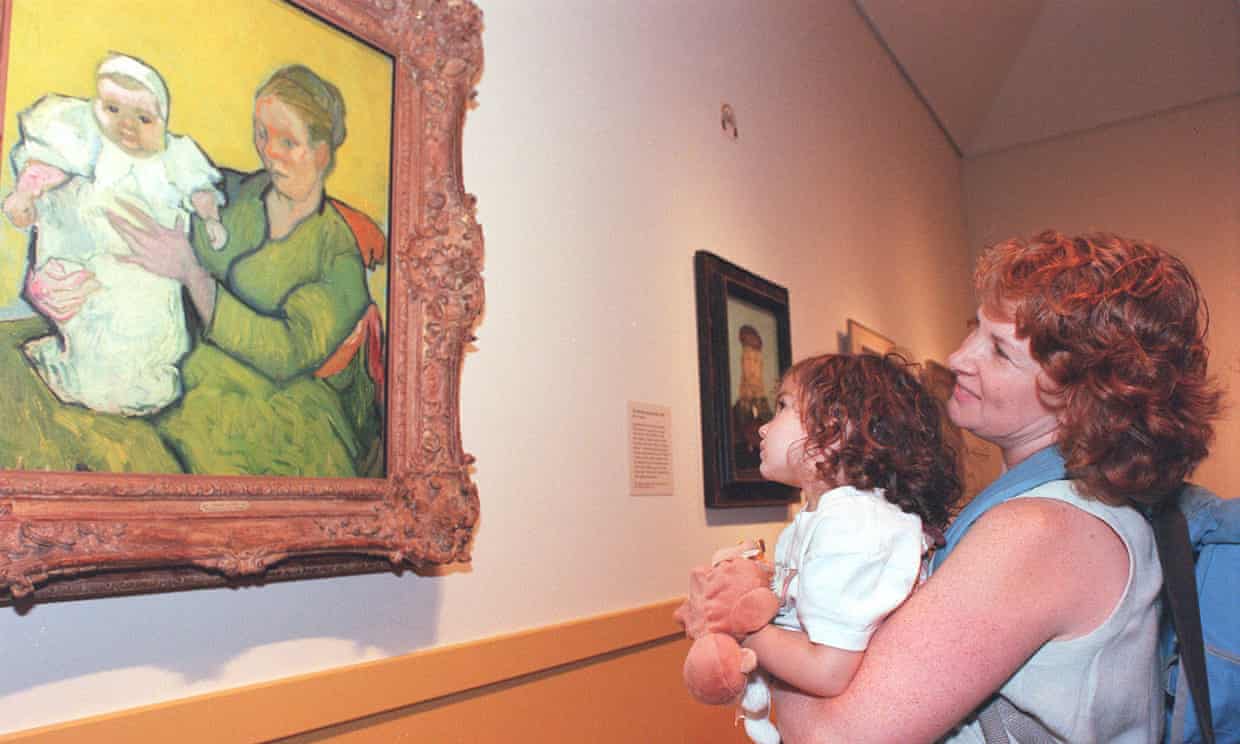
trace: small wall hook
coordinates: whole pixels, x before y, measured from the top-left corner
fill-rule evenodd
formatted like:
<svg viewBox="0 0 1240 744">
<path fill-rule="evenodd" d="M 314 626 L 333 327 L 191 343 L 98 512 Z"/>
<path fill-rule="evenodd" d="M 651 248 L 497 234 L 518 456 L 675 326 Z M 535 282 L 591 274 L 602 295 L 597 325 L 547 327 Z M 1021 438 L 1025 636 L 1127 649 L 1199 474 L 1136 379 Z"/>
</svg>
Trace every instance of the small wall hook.
<svg viewBox="0 0 1240 744">
<path fill-rule="evenodd" d="M 739 132 L 736 120 L 735 112 L 730 104 L 724 102 L 721 109 L 721 127 L 725 135 L 730 137 L 733 141 L 737 141 L 739 137 Z"/>
</svg>

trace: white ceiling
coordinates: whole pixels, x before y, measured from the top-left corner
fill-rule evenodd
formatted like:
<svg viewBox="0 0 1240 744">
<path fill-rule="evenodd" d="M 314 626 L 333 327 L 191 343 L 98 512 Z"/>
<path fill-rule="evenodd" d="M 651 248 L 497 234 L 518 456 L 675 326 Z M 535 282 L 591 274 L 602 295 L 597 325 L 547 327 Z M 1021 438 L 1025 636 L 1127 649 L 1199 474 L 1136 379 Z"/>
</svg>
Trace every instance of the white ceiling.
<svg viewBox="0 0 1240 744">
<path fill-rule="evenodd" d="M 963 157 L 979 155 L 1240 93 L 1240 0 L 854 0 Z"/>
</svg>

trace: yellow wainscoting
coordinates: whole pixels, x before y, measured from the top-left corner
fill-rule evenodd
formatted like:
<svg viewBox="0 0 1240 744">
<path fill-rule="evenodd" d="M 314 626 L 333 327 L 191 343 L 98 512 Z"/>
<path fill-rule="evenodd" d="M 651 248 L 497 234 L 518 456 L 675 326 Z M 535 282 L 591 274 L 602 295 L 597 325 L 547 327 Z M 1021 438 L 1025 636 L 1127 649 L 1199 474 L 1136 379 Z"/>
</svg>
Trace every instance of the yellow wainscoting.
<svg viewBox="0 0 1240 744">
<path fill-rule="evenodd" d="M 519 744 L 523 742 L 579 742 L 583 744 L 723 744 L 747 742 L 741 729 L 733 726 L 733 709 L 698 705 L 683 691 L 679 669 L 688 646 L 671 615 L 679 599 L 473 642 L 434 648 L 402 656 L 83 719 L 3 736 L 0 743 L 50 744 L 175 742 L 179 744 L 280 741 L 286 744 L 419 742 L 429 744 Z"/>
</svg>

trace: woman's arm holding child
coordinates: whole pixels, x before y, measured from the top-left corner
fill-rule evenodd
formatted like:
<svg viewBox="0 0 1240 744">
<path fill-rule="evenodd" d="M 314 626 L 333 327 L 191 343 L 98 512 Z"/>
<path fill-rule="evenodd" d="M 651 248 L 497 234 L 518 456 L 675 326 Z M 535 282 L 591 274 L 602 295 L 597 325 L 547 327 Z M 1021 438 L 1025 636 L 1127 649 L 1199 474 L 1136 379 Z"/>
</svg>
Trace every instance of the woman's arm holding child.
<svg viewBox="0 0 1240 744">
<path fill-rule="evenodd" d="M 1017 499 L 992 509 L 973 526 L 942 566 L 878 630 L 851 685 L 835 698 L 810 698 L 791 690 L 775 690 L 784 740 L 812 744 L 863 744 L 929 742 L 939 739 L 995 691 L 1048 640 L 1084 635 L 1106 620 L 1124 590 L 1128 560 L 1122 541 L 1098 519 L 1073 507 L 1040 499 Z"/>
<path fill-rule="evenodd" d="M 166 228 L 131 203 L 122 203 L 126 215 L 110 211 L 106 214 L 110 224 L 123 237 L 133 253 L 119 260 L 140 266 L 157 275 L 177 280 L 185 286 L 193 304 L 204 323 L 210 323 L 215 309 L 217 285 L 213 277 L 198 261 L 185 231 L 184 218 L 178 215 L 173 228 Z"/>
</svg>

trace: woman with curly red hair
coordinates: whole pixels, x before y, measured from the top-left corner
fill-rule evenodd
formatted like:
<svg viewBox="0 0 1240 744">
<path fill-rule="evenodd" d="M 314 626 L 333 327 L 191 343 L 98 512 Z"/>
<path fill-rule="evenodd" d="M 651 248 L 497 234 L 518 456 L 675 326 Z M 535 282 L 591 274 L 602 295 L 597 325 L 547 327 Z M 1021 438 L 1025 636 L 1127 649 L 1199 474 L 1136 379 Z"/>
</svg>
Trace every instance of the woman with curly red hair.
<svg viewBox="0 0 1240 744">
<path fill-rule="evenodd" d="M 1145 744 L 1159 740 L 1164 706 L 1156 645 L 1162 577 L 1150 526 L 1140 510 L 1171 503 L 1177 488 L 1207 453 L 1221 396 L 1207 372 L 1206 308 L 1197 283 L 1181 260 L 1150 243 L 1102 233 L 1072 237 L 1046 231 L 1030 239 L 1001 242 L 981 256 L 974 278 L 980 302 L 975 328 L 948 361 L 958 379 L 947 408 L 952 421 L 1000 447 L 1007 470 L 997 483 L 1020 494 L 982 512 L 918 591 L 881 625 L 845 692 L 826 699 L 781 686 L 773 694 L 786 740 L 796 742 L 1006 742 L 1020 724 L 1040 727 L 1053 741 Z M 1057 469 L 1067 477 L 1027 490 L 1019 474 Z M 978 710 L 1002 705 L 1010 715 L 987 733 L 977 718 Z M 968 507 L 956 521 L 964 525 L 974 510 Z M 950 543 L 963 528 L 954 523 L 948 533 Z"/>
<path fill-rule="evenodd" d="M 761 473 L 768 479 L 800 488 L 806 500 L 802 509 L 780 535 L 776 549 L 773 587 L 781 603 L 773 623 L 748 637 L 744 645 L 755 652 L 762 671 L 752 676 L 741 704 L 750 737 L 763 744 L 780 741 L 768 717 L 766 672 L 814 696 L 837 695 L 847 687 L 876 628 L 909 594 L 922 576 L 929 551 L 940 537 L 961 490 L 954 450 L 943 441 L 939 404 L 909 371 L 909 365 L 896 355 L 880 356 L 823 355 L 798 362 L 785 375 L 777 400 L 775 417 L 761 427 Z"/>
</svg>

